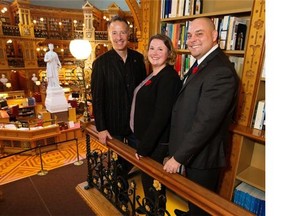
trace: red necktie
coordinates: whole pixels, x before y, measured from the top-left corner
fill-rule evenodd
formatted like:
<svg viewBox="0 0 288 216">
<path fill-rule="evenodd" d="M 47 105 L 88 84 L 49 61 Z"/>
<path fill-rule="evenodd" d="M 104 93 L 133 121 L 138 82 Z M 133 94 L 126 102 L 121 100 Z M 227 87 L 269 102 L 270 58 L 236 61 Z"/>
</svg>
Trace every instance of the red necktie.
<svg viewBox="0 0 288 216">
<path fill-rule="evenodd" d="M 192 68 L 192 74 L 196 74 L 198 71 L 198 64 L 197 60 L 196 60 L 193 65 Z"/>
<path fill-rule="evenodd" d="M 191 74 L 191 73 L 194 74 L 198 71 L 198 64 L 197 59 L 192 66 L 191 68 L 192 69 L 188 71 L 184 76 L 184 77 L 183 81 L 186 82 L 186 81 Z"/>
</svg>

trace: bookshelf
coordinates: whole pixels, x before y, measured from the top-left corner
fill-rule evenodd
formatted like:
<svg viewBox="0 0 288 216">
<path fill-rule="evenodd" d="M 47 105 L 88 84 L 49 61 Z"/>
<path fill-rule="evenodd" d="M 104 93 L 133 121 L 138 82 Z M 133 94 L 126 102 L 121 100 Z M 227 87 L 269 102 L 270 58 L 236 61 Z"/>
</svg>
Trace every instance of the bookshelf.
<svg viewBox="0 0 288 216">
<path fill-rule="evenodd" d="M 203 13 L 201 14 L 184 16 L 180 16 L 169 18 L 164 18 L 160 20 L 163 22 L 173 22 L 190 20 L 201 17 L 217 17 L 227 15 L 227 14 L 232 15 L 236 15 L 236 16 L 240 14 L 241 16 L 246 15 L 250 15 L 251 13 L 251 7 L 245 7 L 247 8 L 237 9 L 231 9 L 225 10 L 225 9 L 217 11 L 207 12 L 203 11 Z M 208 2 L 208 1 L 204 3 L 204 6 L 207 2 L 209 4 L 210 2 Z M 247 1 L 247 3 L 251 2 L 252 1 Z M 225 5 L 222 6 L 225 7 Z"/>
<path fill-rule="evenodd" d="M 265 176 L 265 172 L 263 172 L 263 170 L 251 166 L 249 167 L 237 175 L 237 179 L 242 180 L 240 181 L 246 182 L 250 185 L 254 186 L 254 187 L 259 189 L 263 191 L 265 191 L 265 182 L 264 180 Z"/>
<path fill-rule="evenodd" d="M 248 33 L 246 29 L 248 29 L 251 13 L 252 7 L 252 1 L 247 1 L 246 4 L 238 6 L 233 5 L 233 7 L 229 6 L 226 8 L 224 4 L 222 8 L 218 8 L 214 11 L 213 9 L 214 1 L 208 2 L 205 1 L 203 7 L 203 13 L 199 14 L 191 14 L 192 8 L 190 11 L 182 13 L 188 14 L 190 15 L 180 16 L 176 15 L 175 17 L 166 17 L 168 15 L 163 15 L 163 7 L 161 7 L 162 14 L 165 18 L 161 18 L 161 33 L 165 33 L 170 37 L 172 41 L 174 46 L 177 50 L 178 55 L 176 61 L 175 68 L 181 78 L 184 76 L 193 63 L 193 57 L 191 60 L 189 50 L 185 49 L 186 47 L 186 29 L 190 21 L 196 18 L 203 17 L 209 17 L 214 20 L 215 26 L 219 33 L 218 37 L 219 43 L 220 48 L 228 55 L 231 61 L 235 64 L 235 68 L 240 78 L 241 78 L 245 51 L 244 47 L 245 47 L 247 41 L 245 37 Z M 237 42 L 238 38 L 238 29 L 239 23 L 242 23 L 239 25 L 245 26 L 245 30 L 243 44 L 240 49 Z M 223 23 L 227 23 L 227 29 L 224 31 Z M 225 36 L 223 41 L 223 35 Z M 194 2 L 186 0 L 189 2 Z M 164 14 L 168 13 L 166 12 Z"/>
<path fill-rule="evenodd" d="M 254 1 L 254 3 L 251 14 L 250 25 L 246 47 L 244 54 L 244 61 L 241 82 L 237 111 L 237 125 L 231 130 L 232 142 L 232 146 L 230 160 L 231 168 L 225 172 L 220 194 L 231 199 L 235 186 L 240 183 L 244 182 L 252 186 L 265 192 L 265 130 L 258 130 L 253 128 L 253 119 L 255 114 L 258 101 L 265 99 L 265 78 L 261 77 L 262 72 L 265 49 L 265 1 Z"/>
<path fill-rule="evenodd" d="M 238 183 L 237 180 L 246 183 L 263 191 L 265 191 L 265 131 L 239 125 L 233 125 L 231 128 L 234 134 L 234 141 L 236 142 L 235 138 L 239 137 L 239 138 L 243 137 L 243 142 L 239 144 L 241 145 L 237 170 L 235 178 L 236 180 L 236 184 Z"/>
<path fill-rule="evenodd" d="M 163 16 L 163 8 L 159 8 L 160 22 L 159 30 L 163 31 L 163 24 L 171 24 L 184 23 L 195 18 L 202 17 L 218 18 L 222 19 L 228 15 L 243 18 L 248 20 L 244 50 L 224 50 L 227 56 L 238 57 L 243 58 L 243 64 L 238 74 L 241 80 L 241 85 L 239 91 L 239 98 L 236 113 L 237 118 L 235 125 L 232 125 L 230 130 L 231 140 L 231 145 L 229 151 L 229 164 L 223 175 L 223 180 L 219 189 L 219 194 L 224 197 L 230 200 L 232 199 L 234 189 L 239 183 L 244 182 L 265 192 L 265 131 L 254 129 L 252 123 L 256 105 L 258 100 L 265 99 L 265 79 L 261 78 L 261 74 L 263 62 L 263 58 L 265 49 L 265 0 L 233 1 L 219 1 L 203 1 L 203 10 L 201 14 L 195 15 L 191 14 L 185 16 L 167 17 Z M 178 54 L 189 54 L 188 50 L 181 48 L 177 50 Z"/>
<path fill-rule="evenodd" d="M 61 20 L 62 25 L 61 29 L 62 33 L 61 31 L 62 35 L 62 39 L 66 40 L 74 38 L 71 36 L 73 35 L 72 32 L 72 20 L 68 18 L 66 18 Z"/>
</svg>

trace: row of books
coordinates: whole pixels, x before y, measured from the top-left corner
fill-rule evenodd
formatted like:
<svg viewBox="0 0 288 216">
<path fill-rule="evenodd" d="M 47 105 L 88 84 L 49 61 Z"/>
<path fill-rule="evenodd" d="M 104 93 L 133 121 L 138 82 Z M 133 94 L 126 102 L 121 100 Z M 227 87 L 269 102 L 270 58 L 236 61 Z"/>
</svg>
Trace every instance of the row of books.
<svg viewBox="0 0 288 216">
<path fill-rule="evenodd" d="M 259 100 L 257 103 L 256 108 L 254 113 L 253 122 L 253 126 L 255 129 L 264 130 L 265 128 L 265 117 L 266 111 L 265 106 L 266 108 L 265 104 L 265 100 Z"/>
<path fill-rule="evenodd" d="M 226 50 L 244 50 L 247 30 L 247 24 L 248 20 L 246 19 L 228 15 L 221 18 L 217 17 L 213 18 L 213 20 L 215 27 L 218 32 L 219 36 L 218 35 L 219 44 L 220 48 Z M 187 32 L 189 25 L 189 21 L 179 23 L 168 23 L 162 22 L 161 27 L 161 34 L 165 34 L 171 38 L 173 44 L 176 49 L 185 49 L 187 48 L 186 44 Z"/>
<path fill-rule="evenodd" d="M 253 121 L 252 124 L 253 128 L 260 130 L 265 130 L 266 124 L 266 108 L 265 99 L 261 99 L 263 100 L 258 100 L 256 106 L 253 117 Z M 266 77 L 265 70 L 265 57 L 264 55 L 263 59 L 261 75 L 261 80 L 264 80 L 264 82 Z"/>
<path fill-rule="evenodd" d="M 189 23 L 189 21 L 187 21 L 183 23 L 164 23 L 164 21 L 161 25 L 161 33 L 167 35 L 171 40 L 175 49 L 186 49 L 187 47 L 186 43 L 187 35 L 187 31 Z"/>
<path fill-rule="evenodd" d="M 195 60 L 195 58 L 189 54 L 178 54 L 176 58 L 176 62 L 174 66 L 175 70 L 177 71 L 181 78 L 186 74 L 189 69 L 193 64 Z M 244 57 L 234 56 L 229 56 L 229 58 L 231 62 L 234 66 L 238 76 L 241 79 L 243 69 Z"/>
<path fill-rule="evenodd" d="M 196 59 L 192 56 L 189 54 L 178 54 L 176 58 L 176 61 L 174 67 L 177 72 L 182 80 L 184 76 L 188 71 L 191 66 L 192 66 Z"/>
<path fill-rule="evenodd" d="M 229 56 L 229 59 L 234 66 L 235 69 L 239 78 L 241 79 L 243 70 L 244 58 L 245 57 L 237 56 L 231 56 L 233 55 Z"/>
<path fill-rule="evenodd" d="M 262 191 L 244 182 L 243 182 L 237 186 L 234 191 L 234 193 L 233 202 L 238 205 L 250 211 L 258 216 L 264 216 L 265 214 L 265 193 Z"/>
<path fill-rule="evenodd" d="M 247 29 L 249 18 L 237 17 L 229 15 L 226 15 L 222 18 L 217 17 L 213 18 L 213 19 L 215 26 L 215 27 L 219 34 L 219 44 L 221 49 L 230 50 L 244 50 L 246 37 Z"/>
<path fill-rule="evenodd" d="M 193 15 L 202 13 L 203 5 L 203 0 L 162 0 L 161 5 L 161 18 L 168 18 L 186 16 Z"/>
</svg>

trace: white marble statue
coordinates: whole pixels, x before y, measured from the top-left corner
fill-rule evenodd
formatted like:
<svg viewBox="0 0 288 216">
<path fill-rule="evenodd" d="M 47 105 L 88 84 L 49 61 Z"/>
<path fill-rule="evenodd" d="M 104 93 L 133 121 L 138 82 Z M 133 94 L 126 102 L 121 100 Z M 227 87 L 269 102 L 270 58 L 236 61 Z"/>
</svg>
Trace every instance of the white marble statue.
<svg viewBox="0 0 288 216">
<path fill-rule="evenodd" d="M 59 60 L 57 53 L 53 51 L 54 47 L 54 45 L 50 43 L 49 45 L 48 43 L 49 50 L 50 51 L 46 52 L 44 59 L 45 62 L 47 62 L 46 72 L 46 76 L 48 80 L 48 88 L 51 87 L 60 87 L 59 82 L 59 74 L 58 70 L 62 67 L 61 63 Z"/>
<path fill-rule="evenodd" d="M 8 80 L 5 75 L 6 74 L 2 74 L 2 76 L 0 80 L 3 84 L 3 85 L 7 85 L 5 84 L 9 81 Z"/>
</svg>

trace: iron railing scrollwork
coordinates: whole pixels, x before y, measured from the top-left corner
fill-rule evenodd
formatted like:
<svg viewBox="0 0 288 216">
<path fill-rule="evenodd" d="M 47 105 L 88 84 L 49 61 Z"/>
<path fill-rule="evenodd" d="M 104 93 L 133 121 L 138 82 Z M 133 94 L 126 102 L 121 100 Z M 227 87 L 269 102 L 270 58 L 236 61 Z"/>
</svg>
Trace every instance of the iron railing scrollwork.
<svg viewBox="0 0 288 216">
<path fill-rule="evenodd" d="M 170 215 L 166 209 L 160 208 L 159 202 L 166 202 L 166 197 L 159 194 L 156 188 L 150 188 L 154 195 L 155 202 L 150 199 L 145 197 L 141 199 L 141 196 L 136 194 L 137 185 L 133 178 L 130 182 L 122 175 L 123 171 L 123 167 L 121 165 L 118 161 L 118 155 L 113 151 L 109 150 L 106 152 L 96 149 L 89 153 L 87 161 L 89 165 L 89 169 L 88 173 L 91 173 L 91 178 L 89 181 L 92 186 L 102 193 L 105 198 L 111 202 L 124 216 L 134 215 L 137 213 L 144 214 L 150 216 Z"/>
</svg>

